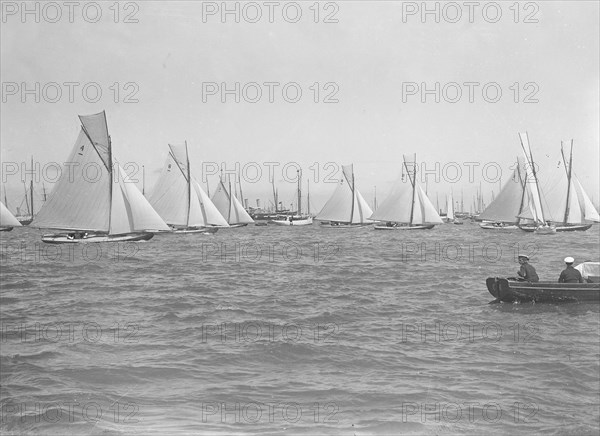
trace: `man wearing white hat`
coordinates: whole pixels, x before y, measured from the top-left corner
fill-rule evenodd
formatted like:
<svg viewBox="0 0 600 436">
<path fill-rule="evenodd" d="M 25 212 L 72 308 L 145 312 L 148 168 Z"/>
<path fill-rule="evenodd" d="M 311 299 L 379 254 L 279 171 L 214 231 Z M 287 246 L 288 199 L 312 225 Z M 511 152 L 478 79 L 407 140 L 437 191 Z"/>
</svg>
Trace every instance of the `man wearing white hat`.
<svg viewBox="0 0 600 436">
<path fill-rule="evenodd" d="M 583 279 L 581 274 L 578 270 L 573 267 L 574 259 L 573 257 L 567 257 L 563 260 L 566 264 L 566 269 L 561 272 L 559 279 L 559 283 L 583 283 Z"/>
</svg>

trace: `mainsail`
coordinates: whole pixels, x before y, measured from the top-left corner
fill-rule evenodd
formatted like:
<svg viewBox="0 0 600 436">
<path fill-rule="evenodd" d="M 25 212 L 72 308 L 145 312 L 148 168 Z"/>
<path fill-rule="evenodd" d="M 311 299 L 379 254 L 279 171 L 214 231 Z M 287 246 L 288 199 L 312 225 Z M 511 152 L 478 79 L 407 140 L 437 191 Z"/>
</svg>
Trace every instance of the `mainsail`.
<svg viewBox="0 0 600 436">
<path fill-rule="evenodd" d="M 526 160 L 526 188 L 529 204 L 528 206 L 531 217 L 536 224 L 546 224 L 546 220 L 544 215 L 544 211 L 542 205 L 541 195 L 536 172 L 527 134 L 528 133 L 519 133 L 519 136 Z M 529 218 L 528 214 L 521 214 L 518 218 Z"/>
<path fill-rule="evenodd" d="M 353 165 L 343 165 L 342 168 L 343 177 L 332 195 L 316 218 L 320 220 L 331 221 L 355 224 L 362 224 L 368 222 L 368 218 L 374 213 L 355 186 L 355 182 L 353 170 Z"/>
<path fill-rule="evenodd" d="M 579 203 L 582 208 L 584 219 L 587 221 L 600 222 L 600 218 L 599 214 L 588 195 L 586 193 L 577 177 L 573 174 L 573 181 L 575 186 L 575 190 L 578 198 L 579 199 Z"/>
<path fill-rule="evenodd" d="M 406 170 L 410 184 L 406 184 L 403 177 L 396 182 L 390 194 L 379 207 L 375 213 L 373 213 L 369 219 L 379 221 L 387 221 L 412 225 L 431 224 L 440 224 L 443 222 L 440 217 L 435 208 L 422 189 L 416 182 L 416 154 L 412 162 L 404 155 L 404 167 Z"/>
<path fill-rule="evenodd" d="M 552 158 L 552 165 L 544 165 L 545 183 L 542 187 L 538 186 L 538 191 L 544 195 L 540 198 L 540 202 L 543 206 L 543 215 L 544 219 L 567 226 L 578 225 L 593 221 L 599 222 L 598 213 L 588 197 L 572 169 L 572 145 L 569 159 L 567 159 L 561 145 L 561 159 Z M 535 219 L 534 199 L 530 200 L 528 208 L 518 215 L 523 218 Z M 534 194 L 528 193 L 529 198 Z M 532 179 L 531 173 L 528 180 Z"/>
<path fill-rule="evenodd" d="M 212 198 L 212 201 L 220 213 L 225 219 L 229 225 L 254 223 L 254 221 L 246 211 L 238 199 L 231 195 L 231 183 L 229 183 L 230 187 L 229 192 L 226 188 L 221 179 L 215 193 Z"/>
<path fill-rule="evenodd" d="M 479 216 L 478 219 L 507 223 L 511 223 L 515 224 L 519 222 L 518 216 L 523 210 L 523 204 L 525 196 L 525 179 L 522 164 L 518 158 L 517 164 L 510 179 L 506 183 L 498 195 Z"/>
<path fill-rule="evenodd" d="M 146 230 L 168 230 L 168 227 L 135 186 L 112 156 L 111 146 L 107 128 L 105 112 L 88 116 L 80 116 L 82 127 L 66 165 L 49 199 L 35 217 L 32 226 L 47 228 L 73 230 L 87 230 L 103 232 L 113 235 Z"/>
<path fill-rule="evenodd" d="M 10 227 L 23 226 L 12 214 L 4 204 L 0 200 L 0 227 Z"/>
<path fill-rule="evenodd" d="M 162 218 L 170 225 L 181 227 L 202 227 L 214 225 L 219 226 L 228 226 L 227 222 L 201 187 L 191 174 L 187 144 L 179 146 L 169 145 L 169 152 L 160 177 L 149 201 Z"/>
</svg>

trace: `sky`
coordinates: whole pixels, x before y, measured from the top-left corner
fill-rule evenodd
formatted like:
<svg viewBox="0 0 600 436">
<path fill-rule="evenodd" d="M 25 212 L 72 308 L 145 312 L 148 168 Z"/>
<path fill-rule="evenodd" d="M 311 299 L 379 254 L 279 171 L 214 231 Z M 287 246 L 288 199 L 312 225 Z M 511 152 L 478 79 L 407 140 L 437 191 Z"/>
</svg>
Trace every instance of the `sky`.
<svg viewBox="0 0 600 436">
<path fill-rule="evenodd" d="M 599 3 L 594 1 L 478 2 L 472 11 L 463 3 L 368 1 L 328 2 L 228 2 L 225 7 L 234 12 L 223 15 L 222 2 L 150 2 L 76 2 L 72 10 L 63 3 L 2 2 L 0 74 L 2 83 L 0 130 L 2 185 L 12 210 L 23 200 L 22 163 L 36 160 L 36 193 L 52 189 L 52 164 L 66 161 L 80 129 L 77 115 L 106 111 L 115 156 L 141 184 L 144 166 L 146 193 L 152 190 L 164 163 L 168 144 L 188 143 L 193 174 L 214 192 L 220 168 L 245 170 L 242 179 L 244 195 L 252 205 L 272 201 L 269 168 L 273 168 L 274 181 L 285 206 L 295 201 L 296 165 L 302 168 L 304 194 L 310 178 L 311 212 L 318 211 L 333 192 L 343 164 L 353 164 L 357 187 L 370 204 L 376 191 L 379 204 L 401 174 L 403 155 L 416 155 L 430 199 L 441 206 L 446 195 L 463 196 L 466 210 L 480 186 L 487 204 L 510 175 L 513 162 L 522 154 L 518 133 L 527 131 L 543 187 L 545 167 L 557 164 L 561 141 L 574 142 L 574 170 L 596 205 L 599 200 L 599 100 Z M 431 12 L 423 15 L 423 5 Z"/>
</svg>

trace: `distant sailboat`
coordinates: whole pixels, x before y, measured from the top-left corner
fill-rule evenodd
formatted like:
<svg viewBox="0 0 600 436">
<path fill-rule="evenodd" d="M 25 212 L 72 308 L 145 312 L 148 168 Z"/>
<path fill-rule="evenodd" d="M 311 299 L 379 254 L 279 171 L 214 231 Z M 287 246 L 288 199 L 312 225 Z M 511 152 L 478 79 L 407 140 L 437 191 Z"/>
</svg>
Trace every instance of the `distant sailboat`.
<svg viewBox="0 0 600 436">
<path fill-rule="evenodd" d="M 571 140 L 570 154 L 568 161 L 561 141 L 561 153 L 562 161 L 565 172 L 565 176 L 560 178 L 562 191 L 566 193 L 563 200 L 561 195 L 551 195 L 548 201 L 550 204 L 550 213 L 552 221 L 556 224 L 557 231 L 582 231 L 587 230 L 593 225 L 589 222 L 600 222 L 600 216 L 574 173 L 572 169 L 573 143 Z"/>
<path fill-rule="evenodd" d="M 229 179 L 229 191 L 225 186 L 221 178 L 212 200 L 217 209 L 227 222 L 229 227 L 239 227 L 246 226 L 254 221 L 246 211 L 238 199 L 232 194 L 231 186 L 231 182 Z"/>
<path fill-rule="evenodd" d="M 553 169 L 561 174 L 554 174 L 550 170 L 549 178 L 553 186 L 544 192 L 545 198 L 543 211 L 545 220 L 551 222 L 553 227 L 559 232 L 572 231 L 586 231 L 592 226 L 591 222 L 600 222 L 600 217 L 584 189 L 572 170 L 572 143 L 568 161 L 561 143 L 561 153 L 562 161 Z M 534 216 L 535 210 L 531 206 L 521 214 L 521 218 L 530 218 Z M 521 229 L 528 231 L 535 230 L 532 226 L 521 225 Z"/>
<path fill-rule="evenodd" d="M 31 174 L 32 176 L 29 185 L 29 191 L 26 187 L 25 183 L 23 183 L 25 191 L 24 197 L 24 201 L 27 208 L 27 215 L 19 215 L 16 217 L 22 225 L 29 225 L 33 221 L 34 213 L 34 195 L 33 184 L 34 172 L 33 157 L 31 157 Z M 22 201 L 21 206 L 24 205 Z"/>
<path fill-rule="evenodd" d="M 217 226 L 228 227 L 228 223 L 198 183 L 191 174 L 187 142 L 183 145 L 177 146 L 169 145 L 169 152 L 160 177 L 149 200 L 151 204 L 167 224 L 172 228 L 175 233 L 214 233 L 218 230 Z"/>
<path fill-rule="evenodd" d="M 455 212 L 453 196 L 452 192 L 450 195 L 446 197 L 446 217 L 441 219 L 444 221 L 448 223 L 452 223 L 456 225 L 462 225 L 463 221 L 460 219 L 456 217 Z"/>
<path fill-rule="evenodd" d="M 416 177 L 416 170 L 417 166 L 415 153 L 413 161 L 409 161 L 404 155 L 403 171 L 403 175 L 402 179 L 404 179 L 404 168 L 410 184 L 409 186 L 400 180 L 396 183 L 389 195 L 370 218 L 371 220 L 387 222 L 386 225 L 376 225 L 375 230 L 410 230 L 431 229 L 437 224 L 442 224 L 443 222 L 434 206 L 428 198 L 422 188 L 417 184 Z"/>
<path fill-rule="evenodd" d="M 11 231 L 15 227 L 23 226 L 12 214 L 4 204 L 4 203 L 0 202 L 0 231 Z"/>
<path fill-rule="evenodd" d="M 153 237 L 152 231 L 169 230 L 167 226 L 113 157 L 111 139 L 108 133 L 105 111 L 97 114 L 86 116 L 79 116 L 82 126 L 74 147 L 67 161 L 73 165 L 74 171 L 63 171 L 50 197 L 35 217 L 31 226 L 42 228 L 69 230 L 73 232 L 48 235 L 44 235 L 41 241 L 49 243 L 61 243 L 129 241 L 147 240 Z M 80 169 L 92 166 L 98 170 L 95 178 Z"/>
<path fill-rule="evenodd" d="M 449 197 L 447 195 L 446 200 L 446 221 L 449 222 L 453 222 L 455 218 L 454 209 L 453 198 L 451 193 Z"/>
<path fill-rule="evenodd" d="M 531 218 L 533 222 L 532 226 L 519 225 L 520 228 L 527 231 L 533 231 L 539 234 L 551 234 L 556 233 L 556 228 L 548 223 L 547 219 L 544 215 L 544 210 L 542 206 L 541 192 L 540 189 L 533 158 L 530 147 L 527 133 L 519 133 L 521 143 L 527 163 L 526 191 L 527 190 L 529 204 L 528 209 L 531 213 Z M 522 214 L 518 217 L 528 219 L 529 217 Z"/>
<path fill-rule="evenodd" d="M 301 191 L 302 175 L 301 170 L 297 170 L 298 183 L 297 192 L 297 200 L 298 206 L 296 214 L 291 214 L 286 216 L 282 219 L 274 219 L 269 222 L 276 225 L 291 226 L 296 226 L 313 225 L 313 219 L 311 215 L 302 215 L 302 195 Z"/>
<path fill-rule="evenodd" d="M 507 182 L 499 193 L 483 212 L 479 215 L 479 219 L 484 220 L 479 226 L 484 229 L 505 230 L 513 230 L 518 229 L 519 220 L 518 216 L 522 213 L 526 197 L 525 182 L 525 177 L 522 162 L 517 158 L 517 163 L 512 176 Z"/>
<path fill-rule="evenodd" d="M 355 179 L 353 171 L 353 165 L 342 165 L 342 178 L 336 189 L 321 211 L 317 214 L 316 219 L 323 221 L 328 221 L 327 228 L 356 228 L 374 223 L 368 219 L 373 213 L 371 209 L 360 193 L 355 187 Z"/>
</svg>

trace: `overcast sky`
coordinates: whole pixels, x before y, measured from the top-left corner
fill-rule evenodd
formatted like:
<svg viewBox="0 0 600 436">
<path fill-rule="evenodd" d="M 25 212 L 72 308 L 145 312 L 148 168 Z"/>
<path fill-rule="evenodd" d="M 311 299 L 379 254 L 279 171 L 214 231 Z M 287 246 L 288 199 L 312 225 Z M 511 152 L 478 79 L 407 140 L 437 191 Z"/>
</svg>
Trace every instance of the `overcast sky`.
<svg viewBox="0 0 600 436">
<path fill-rule="evenodd" d="M 320 3 L 275 2 L 271 21 L 267 4 L 228 3 L 231 9 L 240 8 L 239 24 L 233 14 L 221 16 L 221 2 L 122 2 L 117 15 L 112 2 L 100 3 L 101 19 L 93 24 L 97 10 L 83 1 L 71 12 L 63 5 L 58 19 L 56 8 L 39 6 L 39 24 L 34 13 L 23 16 L 21 2 L 3 2 L 1 38 L 2 103 L 0 136 L 2 164 L 28 161 L 31 155 L 42 164 L 66 161 L 80 128 L 77 116 L 106 110 L 115 157 L 121 162 L 133 162 L 146 168 L 146 190 L 151 190 L 166 157 L 168 143 L 188 142 L 194 173 L 201 179 L 202 162 L 226 163 L 229 170 L 255 161 L 264 171 L 258 183 L 243 183 L 245 198 L 271 199 L 267 162 L 280 162 L 274 178 L 286 204 L 293 200 L 295 184 L 285 180 L 280 171 L 284 164 L 297 161 L 311 180 L 311 206 L 318 210 L 336 187 L 322 180 L 334 171 L 326 163 L 353 164 L 358 187 L 371 204 L 375 185 L 380 203 L 401 171 L 402 155 L 417 153 L 417 159 L 433 172 L 427 189 L 432 200 L 462 189 L 468 204 L 480 183 L 487 198 L 498 191 L 498 183 L 487 183 L 480 170 L 487 163 L 501 166 L 505 183 L 516 156 L 521 154 L 518 132 L 527 131 L 539 165 L 556 162 L 561 140 L 574 140 L 574 169 L 597 205 L 599 196 L 599 3 L 594 1 L 570 2 L 528 2 L 511 9 L 512 2 L 500 2 L 500 11 L 483 1 L 472 11 L 461 2 L 450 7 L 439 4 L 439 24 L 434 14 L 421 15 L 421 3 L 356 1 Z M 18 203 L 23 190 L 19 175 L 5 175 L 9 203 Z M 232 89 L 240 82 L 239 104 L 232 93 L 222 102 L 220 86 Z M 421 96 L 422 82 L 431 90 L 440 83 L 439 104 L 434 93 Z M 257 87 L 244 85 L 253 82 L 259 83 L 263 98 L 253 104 Z M 456 179 L 455 166 L 462 166 L 463 174 L 453 184 L 443 178 Z M 267 82 L 276 82 L 271 104 Z M 63 95 L 57 99 L 52 81 L 59 84 Z M 76 82 L 72 103 L 67 82 Z M 440 183 L 434 183 L 436 161 L 440 170 Z M 94 103 L 95 88 L 102 89 L 102 98 Z M 82 86 L 92 83 L 88 95 L 82 96 Z M 303 91 L 299 102 L 291 103 L 296 91 Z M 475 168 L 475 179 L 469 180 L 469 165 Z M 216 176 L 210 176 L 211 191 L 216 185 Z M 22 95 L 23 84 L 34 93 Z M 36 104 L 35 83 L 41 86 Z M 492 166 L 487 178 L 496 179 Z M 503 94 L 494 104 L 498 88 Z M 35 2 L 26 6 L 35 11 Z"/>
</svg>

